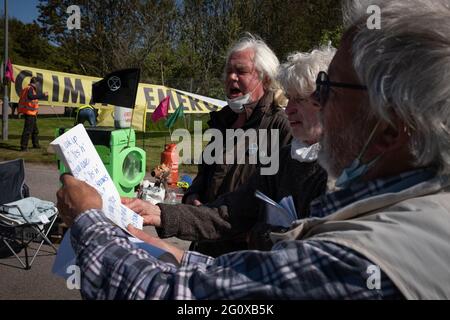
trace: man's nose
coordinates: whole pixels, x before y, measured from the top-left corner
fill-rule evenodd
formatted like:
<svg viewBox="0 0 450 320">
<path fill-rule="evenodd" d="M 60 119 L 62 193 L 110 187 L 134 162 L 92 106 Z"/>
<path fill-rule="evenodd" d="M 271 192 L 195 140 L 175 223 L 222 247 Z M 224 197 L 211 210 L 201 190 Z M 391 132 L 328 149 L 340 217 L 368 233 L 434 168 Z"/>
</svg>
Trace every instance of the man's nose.
<svg viewBox="0 0 450 320">
<path fill-rule="evenodd" d="M 285 113 L 288 115 L 290 115 L 296 113 L 296 111 L 297 111 L 295 107 L 293 107 L 291 103 L 288 103 L 285 109 Z"/>
<path fill-rule="evenodd" d="M 230 72 L 228 75 L 229 79 L 233 81 L 238 81 L 238 77 L 236 72 Z"/>
</svg>

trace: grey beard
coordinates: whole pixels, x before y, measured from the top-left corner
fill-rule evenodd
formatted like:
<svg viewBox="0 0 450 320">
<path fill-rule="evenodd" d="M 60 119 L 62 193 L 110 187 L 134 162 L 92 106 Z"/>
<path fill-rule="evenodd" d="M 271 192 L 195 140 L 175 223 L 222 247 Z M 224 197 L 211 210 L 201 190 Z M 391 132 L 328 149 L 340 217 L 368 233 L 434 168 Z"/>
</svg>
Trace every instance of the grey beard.
<svg viewBox="0 0 450 320">
<path fill-rule="evenodd" d="M 353 124 L 340 133 L 331 132 L 327 134 L 323 134 L 320 143 L 322 147 L 318 155 L 318 162 L 327 172 L 330 179 L 336 179 L 342 172 L 348 166 L 354 161 L 361 151 L 366 140 L 366 134 L 361 134 L 367 130 L 362 124 L 358 123 L 359 124 Z"/>
</svg>

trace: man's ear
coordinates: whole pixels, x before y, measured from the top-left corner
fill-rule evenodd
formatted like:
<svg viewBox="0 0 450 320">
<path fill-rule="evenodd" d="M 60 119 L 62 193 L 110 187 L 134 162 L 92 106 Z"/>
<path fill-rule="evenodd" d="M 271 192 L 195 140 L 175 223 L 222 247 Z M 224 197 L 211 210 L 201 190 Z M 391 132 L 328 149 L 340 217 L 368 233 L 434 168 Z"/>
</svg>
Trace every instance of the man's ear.
<svg viewBox="0 0 450 320">
<path fill-rule="evenodd" d="M 410 139 L 410 135 L 408 127 L 406 125 L 398 116 L 394 115 L 391 123 L 383 122 L 379 125 L 378 133 L 374 139 L 373 144 L 376 152 L 382 153 L 395 151 L 405 147 L 408 143 Z"/>
</svg>

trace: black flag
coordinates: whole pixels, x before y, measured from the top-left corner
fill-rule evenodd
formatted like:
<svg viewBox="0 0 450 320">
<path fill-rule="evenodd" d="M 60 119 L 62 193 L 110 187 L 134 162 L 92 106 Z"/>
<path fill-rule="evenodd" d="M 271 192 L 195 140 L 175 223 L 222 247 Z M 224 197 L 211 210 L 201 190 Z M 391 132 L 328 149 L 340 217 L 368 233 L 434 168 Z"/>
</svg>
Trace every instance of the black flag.
<svg viewBox="0 0 450 320">
<path fill-rule="evenodd" d="M 92 103 L 104 103 L 127 108 L 134 108 L 137 91 L 140 78 L 140 69 L 134 68 L 132 69 L 126 69 L 112 72 L 99 81 L 92 85 Z"/>
</svg>

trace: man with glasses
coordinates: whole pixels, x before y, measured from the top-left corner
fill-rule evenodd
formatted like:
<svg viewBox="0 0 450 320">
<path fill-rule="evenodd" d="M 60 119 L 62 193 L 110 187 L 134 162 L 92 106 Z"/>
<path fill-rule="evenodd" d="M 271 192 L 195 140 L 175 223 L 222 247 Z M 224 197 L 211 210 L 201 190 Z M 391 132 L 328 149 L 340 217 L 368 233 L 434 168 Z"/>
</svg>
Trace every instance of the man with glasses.
<svg viewBox="0 0 450 320">
<path fill-rule="evenodd" d="M 330 81 L 327 72 L 322 71 L 318 74 L 316 83 L 317 89 L 314 95 L 316 99 L 325 105 L 329 95 L 330 87 L 345 88 L 359 90 L 367 90 L 367 87 L 363 85 L 352 84 L 335 82 Z"/>
<path fill-rule="evenodd" d="M 184 252 L 148 235 L 132 230 L 146 241 L 170 251 L 181 263 L 180 267 L 161 262 L 138 250 L 127 239 L 127 235 L 107 222 L 99 210 L 101 202 L 87 185 L 69 176 L 63 177 L 64 186 L 58 193 L 58 207 L 66 223 L 72 226 L 72 240 L 82 274 L 81 292 L 85 298 L 229 299 L 449 299 L 450 227 L 450 88 L 441 79 L 443 74 L 450 73 L 450 38 L 450 9 L 447 1 L 432 1 L 413 0 L 406 2 L 379 1 L 383 15 L 383 29 L 370 31 L 365 27 L 368 8 L 357 1 L 350 23 L 338 51 L 329 68 L 329 76 L 320 73 L 316 95 L 321 102 L 324 131 L 319 159 L 330 175 L 338 177 L 340 188 L 315 200 L 310 208 L 312 218 L 295 221 L 287 233 L 271 234 L 276 243 L 270 252 L 244 251 L 228 254 L 215 259 L 191 252 Z"/>
</svg>

